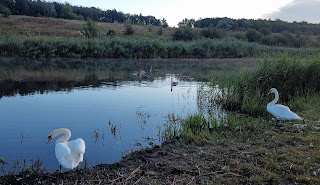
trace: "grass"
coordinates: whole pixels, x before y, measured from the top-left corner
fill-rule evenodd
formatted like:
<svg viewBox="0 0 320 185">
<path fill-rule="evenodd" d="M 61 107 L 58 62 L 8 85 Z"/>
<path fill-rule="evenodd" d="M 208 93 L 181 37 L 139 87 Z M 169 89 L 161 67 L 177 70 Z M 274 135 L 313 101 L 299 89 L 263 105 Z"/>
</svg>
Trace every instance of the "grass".
<svg viewBox="0 0 320 185">
<path fill-rule="evenodd" d="M 319 125 L 320 113 L 320 104 L 319 100 L 320 96 L 315 95 L 310 97 L 298 97 L 296 103 L 299 107 L 296 113 L 303 115 L 306 120 L 305 122 L 276 122 L 268 118 L 258 118 L 239 116 L 231 114 L 218 120 L 206 118 L 203 114 L 190 115 L 185 119 L 178 123 L 173 123 L 164 131 L 171 133 L 172 137 L 191 147 L 194 146 L 199 147 L 202 152 L 198 154 L 203 163 L 198 161 L 197 165 L 203 174 L 208 173 L 213 174 L 212 178 L 205 177 L 207 183 L 219 184 L 223 183 L 232 184 L 246 183 L 257 184 L 284 184 L 305 183 L 316 184 L 320 183 L 319 172 L 320 174 L 320 158 L 318 151 L 320 148 L 320 130 Z M 228 175 L 230 179 L 216 177 L 218 173 Z M 207 152 L 211 152 L 215 155 L 210 156 Z M 211 160 L 208 156 L 213 157 Z M 207 149 L 211 147 L 215 149 Z"/>
<path fill-rule="evenodd" d="M 38 17 L 22 16 L 14 15 L 9 18 L 0 17 L 0 35 L 7 34 L 34 36 L 64 37 L 79 37 L 83 35 L 79 32 L 83 29 L 83 24 L 85 24 L 85 21 L 73 20 L 60 19 L 52 18 L 42 18 Z M 99 31 L 100 37 L 106 37 L 108 30 L 115 30 L 116 35 L 123 35 L 125 28 L 124 24 L 118 23 L 107 23 L 97 22 L 96 24 Z M 144 26 L 132 25 L 133 29 L 135 30 L 136 36 L 155 37 L 159 28 L 151 26 L 152 28 L 150 32 L 150 26 Z M 174 32 L 176 28 L 162 28 L 163 32 L 162 36 L 158 35 L 157 39 L 161 38 L 165 38 L 170 35 Z"/>
<path fill-rule="evenodd" d="M 32 157 L 32 159 L 30 159 L 30 163 L 27 163 L 26 159 L 22 159 L 20 160 L 17 158 L 16 158 L 11 165 L 6 159 L 7 158 L 0 157 L 1 171 L 2 175 L 12 175 L 21 173 L 32 174 L 43 174 L 46 169 L 42 166 L 43 162 L 40 158 L 40 156 L 39 155 L 35 161 Z"/>
<path fill-rule="evenodd" d="M 285 54 L 277 58 L 269 57 L 265 57 L 260 65 L 253 70 L 248 72 L 243 72 L 233 78 L 226 79 L 223 75 L 216 82 L 221 90 L 221 93 L 217 96 L 212 98 L 216 101 L 222 104 L 224 108 L 236 110 L 255 116 L 264 116 L 269 115 L 265 107 L 268 102 L 270 102 L 273 97 L 271 95 L 267 95 L 268 89 L 275 88 L 279 91 L 280 97 L 279 103 L 289 105 L 293 104 L 292 109 L 294 111 L 299 108 L 297 103 L 295 103 L 297 98 L 310 97 L 319 95 L 320 91 L 319 81 L 320 77 L 320 58 L 317 56 L 303 58 L 299 57 L 290 57 Z"/>
</svg>

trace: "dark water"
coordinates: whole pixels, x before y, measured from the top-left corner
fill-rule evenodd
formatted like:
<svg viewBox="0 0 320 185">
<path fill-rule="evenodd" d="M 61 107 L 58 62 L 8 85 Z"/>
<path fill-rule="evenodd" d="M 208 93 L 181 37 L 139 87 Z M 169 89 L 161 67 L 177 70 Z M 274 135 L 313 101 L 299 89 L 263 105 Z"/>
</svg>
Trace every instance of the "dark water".
<svg viewBox="0 0 320 185">
<path fill-rule="evenodd" d="M 1 127 L 0 136 L 0 157 L 7 158 L 8 166 L 13 165 L 15 160 L 23 161 L 24 158 L 29 165 L 31 158 L 35 159 L 39 156 L 47 170 L 56 170 L 59 166 L 54 153 L 55 140 L 47 145 L 47 136 L 52 130 L 63 127 L 71 130 L 72 135 L 70 139 L 83 138 L 86 143 L 86 150 L 85 157 L 90 165 L 101 163 L 112 163 L 120 159 L 124 155 L 134 150 L 161 144 L 163 131 L 166 123 L 172 116 L 183 118 L 200 110 L 201 106 L 197 101 L 198 91 L 202 83 L 209 81 L 212 77 L 227 69 L 231 72 L 236 72 L 243 69 L 252 67 L 256 62 L 248 59 L 236 60 L 118 60 L 85 60 L 63 59 L 47 60 L 43 61 L 17 58 L 2 58 L 0 62 L 0 123 Z M 145 70 L 145 75 L 141 77 L 137 76 L 137 72 Z M 178 82 L 177 86 L 171 87 L 171 79 Z"/>
</svg>

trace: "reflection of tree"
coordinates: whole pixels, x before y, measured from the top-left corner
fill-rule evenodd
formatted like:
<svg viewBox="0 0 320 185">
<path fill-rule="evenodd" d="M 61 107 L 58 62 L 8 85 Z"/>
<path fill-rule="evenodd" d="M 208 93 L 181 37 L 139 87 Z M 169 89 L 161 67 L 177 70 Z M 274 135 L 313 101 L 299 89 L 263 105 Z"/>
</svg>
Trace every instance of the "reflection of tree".
<svg viewBox="0 0 320 185">
<path fill-rule="evenodd" d="M 218 59 L 212 60 L 172 59 L 154 59 L 150 60 L 146 59 L 141 60 L 127 59 L 46 59 L 40 60 L 21 58 L 0 58 L 0 97 L 7 96 L 12 96 L 17 94 L 24 95 L 32 93 L 44 93 L 50 91 L 68 91 L 75 87 L 86 86 L 90 85 L 96 87 L 100 86 L 102 81 L 105 84 L 115 84 L 122 81 L 131 81 L 146 80 L 151 81 L 157 77 L 164 77 L 168 74 L 174 74 L 182 80 L 210 81 L 213 74 L 218 75 L 224 72 L 227 67 L 239 70 L 244 66 L 248 66 L 248 59 L 244 59 L 245 65 L 239 59 L 235 60 L 222 60 Z M 140 79 L 136 74 L 142 70 L 146 72 L 146 78 Z"/>
<path fill-rule="evenodd" d="M 8 80 L 0 82 L 0 98 L 4 96 L 13 96 L 18 94 L 22 96 L 28 95 L 29 94 L 38 93 L 42 94 L 47 92 L 56 91 L 69 91 L 73 88 L 77 86 L 80 86 L 80 84 L 75 82 L 23 82 Z"/>
</svg>

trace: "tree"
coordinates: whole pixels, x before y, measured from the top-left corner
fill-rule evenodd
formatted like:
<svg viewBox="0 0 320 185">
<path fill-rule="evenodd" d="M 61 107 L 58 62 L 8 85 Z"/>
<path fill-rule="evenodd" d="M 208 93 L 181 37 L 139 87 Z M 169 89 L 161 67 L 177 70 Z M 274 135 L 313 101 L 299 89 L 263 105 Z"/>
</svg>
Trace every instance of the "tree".
<svg viewBox="0 0 320 185">
<path fill-rule="evenodd" d="M 66 4 L 61 10 L 60 16 L 62 17 L 60 18 L 70 19 L 74 19 L 83 20 L 83 16 L 79 16 L 74 13 L 73 12 L 72 7 L 70 5 Z"/>
<path fill-rule="evenodd" d="M 217 24 L 216 28 L 221 29 L 228 30 L 226 31 L 233 30 L 233 27 L 234 23 L 231 19 L 227 18 L 224 18 L 220 20 Z"/>
<path fill-rule="evenodd" d="M 8 17 L 12 14 L 11 13 L 10 9 L 5 6 L 1 4 L 0 5 L 0 14 L 3 14 L 4 17 Z"/>
<path fill-rule="evenodd" d="M 216 38 L 224 38 L 222 37 L 226 34 L 222 31 L 218 30 L 212 25 L 211 24 L 208 28 L 204 28 L 201 32 L 201 33 L 204 37 L 213 39 Z"/>
<path fill-rule="evenodd" d="M 7 8 L 8 8 L 11 13 L 14 13 L 15 11 L 15 6 L 14 8 L 15 4 L 13 0 L 0 0 L 0 6 L 3 5 L 3 7 L 4 5 L 3 10 L 5 6 Z"/>
<path fill-rule="evenodd" d="M 17 14 L 20 15 L 27 15 L 29 11 L 29 4 L 28 0 L 15 0 L 15 9 Z"/>
<path fill-rule="evenodd" d="M 198 39 L 199 37 L 198 33 L 194 31 L 189 27 L 184 27 L 186 28 L 181 28 L 176 30 L 173 34 L 173 36 L 172 34 L 173 40 L 180 40 L 189 41 Z"/>
<path fill-rule="evenodd" d="M 261 40 L 262 36 L 262 34 L 256 30 L 254 29 L 249 29 L 246 34 L 246 36 L 249 42 L 257 42 Z"/>
<path fill-rule="evenodd" d="M 83 25 L 83 27 L 84 31 L 82 33 L 88 38 L 93 38 L 98 37 L 98 30 L 94 22 L 90 19 L 89 19 L 85 22 L 87 23 Z"/>
<path fill-rule="evenodd" d="M 180 22 L 178 24 L 179 28 L 183 28 L 188 27 L 193 28 L 195 23 L 195 20 L 193 19 L 188 19 L 186 18 L 184 19 Z"/>
<path fill-rule="evenodd" d="M 53 3 L 42 2 L 44 3 L 42 3 L 43 15 L 46 17 L 57 17 L 57 13 Z"/>
<path fill-rule="evenodd" d="M 164 17 L 161 22 L 162 26 L 165 28 L 169 27 L 168 26 L 168 25 L 167 21 Z"/>
<path fill-rule="evenodd" d="M 57 14 L 57 17 L 61 17 L 60 13 L 61 14 L 62 7 L 63 9 L 63 4 L 55 2 L 53 2 L 53 4 Z"/>
</svg>

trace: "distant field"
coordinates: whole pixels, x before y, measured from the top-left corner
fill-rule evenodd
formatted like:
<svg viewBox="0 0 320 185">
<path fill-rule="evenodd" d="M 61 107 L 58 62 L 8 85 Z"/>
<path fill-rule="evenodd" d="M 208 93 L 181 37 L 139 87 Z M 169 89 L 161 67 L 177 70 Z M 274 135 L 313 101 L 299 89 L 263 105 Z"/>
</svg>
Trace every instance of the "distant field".
<svg viewBox="0 0 320 185">
<path fill-rule="evenodd" d="M 42 36 L 69 37 L 77 37 L 82 36 L 83 24 L 85 24 L 85 21 L 76 20 L 72 20 L 52 18 L 47 18 L 24 16 L 17 16 L 13 15 L 12 17 L 6 18 L 0 16 L 0 35 L 7 34 L 23 35 Z M 114 29 L 117 35 L 122 35 L 125 28 L 123 23 L 107 23 L 97 22 L 98 29 L 101 36 L 106 36 L 107 31 L 110 29 Z M 147 36 L 156 35 L 160 27 L 156 26 L 152 26 L 132 25 L 133 28 L 136 34 L 146 35 Z M 161 37 L 166 37 L 170 35 L 174 32 L 176 28 L 162 28 L 163 33 Z"/>
</svg>

